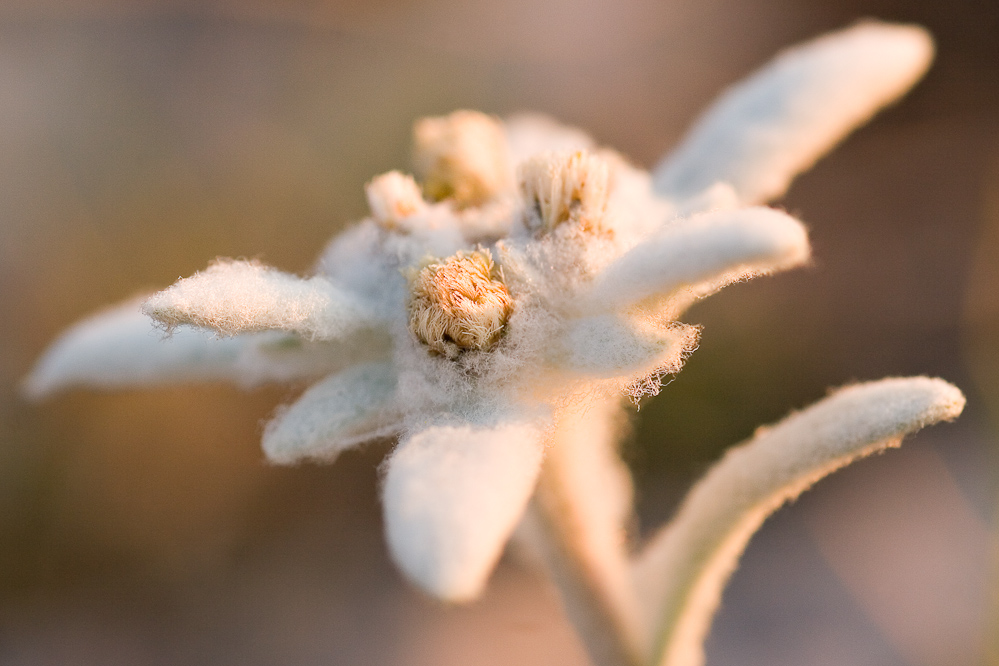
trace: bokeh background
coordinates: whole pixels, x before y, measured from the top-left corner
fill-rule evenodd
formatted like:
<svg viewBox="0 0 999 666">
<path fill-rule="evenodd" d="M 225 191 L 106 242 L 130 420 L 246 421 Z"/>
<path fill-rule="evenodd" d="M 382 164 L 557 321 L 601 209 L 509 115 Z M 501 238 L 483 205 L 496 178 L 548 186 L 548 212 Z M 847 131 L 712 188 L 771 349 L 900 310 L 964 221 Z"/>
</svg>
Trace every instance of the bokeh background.
<svg viewBox="0 0 999 666">
<path fill-rule="evenodd" d="M 731 582 L 707 646 L 710 666 L 798 665 L 957 666 L 997 662 L 994 611 L 999 402 L 999 4 L 989 0 L 582 0 L 230 0 L 6 0 L 0 8 L 0 608 L 0 664 L 501 665 L 575 666 L 587 663 L 551 589 L 530 569 L 508 557 L 483 600 L 467 608 L 445 608 L 408 588 L 386 559 L 379 520 L 377 469 L 388 442 L 342 457 L 334 466 L 282 469 L 266 465 L 258 448 L 262 422 L 302 387 L 238 390 L 215 385 L 101 394 L 77 390 L 34 405 L 19 395 L 19 383 L 59 331 L 98 308 L 190 275 L 216 256 L 256 257 L 289 271 L 307 271 L 326 239 L 365 213 L 362 184 L 374 174 L 407 165 L 411 120 L 464 107 L 500 114 L 534 109 L 578 125 L 643 165 L 653 165 L 715 94 L 788 45 L 865 17 L 923 23 L 938 38 L 938 59 L 923 84 L 799 179 L 781 204 L 810 226 L 816 259 L 812 268 L 732 287 L 692 308 L 685 320 L 705 325 L 700 348 L 658 398 L 642 403 L 626 453 L 637 480 L 643 532 L 668 518 L 681 494 L 726 446 L 849 381 L 927 373 L 958 383 L 970 397 L 964 417 L 911 438 L 905 447 L 837 474 L 766 523 Z"/>
</svg>

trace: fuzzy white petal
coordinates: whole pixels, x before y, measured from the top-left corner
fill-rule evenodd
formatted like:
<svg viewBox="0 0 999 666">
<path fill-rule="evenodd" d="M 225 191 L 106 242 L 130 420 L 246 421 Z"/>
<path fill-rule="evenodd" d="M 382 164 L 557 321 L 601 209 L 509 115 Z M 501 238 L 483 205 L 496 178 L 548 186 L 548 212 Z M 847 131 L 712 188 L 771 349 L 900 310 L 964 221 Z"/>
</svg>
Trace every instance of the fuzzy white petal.
<svg viewBox="0 0 999 666">
<path fill-rule="evenodd" d="M 590 292 L 584 296 L 583 307 L 592 311 L 622 310 L 654 296 L 665 297 L 684 289 L 686 300 L 706 295 L 732 282 L 802 264 L 808 259 L 810 249 L 806 231 L 801 223 L 781 211 L 764 207 L 705 213 L 674 225 L 637 246 L 618 259 L 597 277 Z"/>
<path fill-rule="evenodd" d="M 264 430 L 262 448 L 270 461 L 280 464 L 290 464 L 309 459 L 331 463 L 340 452 L 372 439 L 392 432 L 393 424 L 396 374 L 392 365 L 387 363 L 369 363 L 353 367 L 331 376 L 308 389 L 296 402 L 280 411 Z"/>
<path fill-rule="evenodd" d="M 897 99 L 925 74 L 933 55 L 932 39 L 924 29 L 916 26 L 865 22 L 787 50 L 762 70 L 727 91 L 704 115 L 674 152 L 666 157 L 653 173 L 657 191 L 675 200 L 691 196 L 719 181 L 732 183 L 743 203 L 761 203 L 784 194 L 794 176 L 807 169 L 853 129 L 867 121 L 879 108 Z"/>
<path fill-rule="evenodd" d="M 694 327 L 678 325 L 666 325 L 616 314 L 603 314 L 582 317 L 571 322 L 561 343 L 561 357 L 556 360 L 563 369 L 593 377 L 604 378 L 634 375 L 643 376 L 660 369 L 666 372 L 678 372 L 686 355 L 696 346 L 698 331 Z"/>
<path fill-rule="evenodd" d="M 150 297 L 143 305 L 143 312 L 171 327 L 184 324 L 211 329 L 227 335 L 268 330 L 281 330 L 295 333 L 312 340 L 328 340 L 340 338 L 359 329 L 373 325 L 373 314 L 359 299 L 319 276 L 305 280 L 253 262 L 243 261 L 219 261 L 204 271 L 179 281 L 169 288 Z"/>
<path fill-rule="evenodd" d="M 235 378 L 239 374 L 236 365 L 246 340 L 237 338 L 220 340 L 203 331 L 180 330 L 167 338 L 140 309 L 141 300 L 132 300 L 92 316 L 72 326 L 48 349 L 25 382 L 24 389 L 29 396 L 37 398 L 74 386 L 84 386 L 109 389 L 122 387 L 145 386 L 190 381 L 200 381 Z"/>
<path fill-rule="evenodd" d="M 387 463 L 383 502 L 388 544 L 394 560 L 408 577 L 427 592 L 445 600 L 459 602 L 471 600 L 480 594 L 510 535 L 523 513 L 536 481 L 543 455 L 542 431 L 536 422 L 514 420 L 491 424 L 442 425 L 430 427 L 404 439 Z"/>
<path fill-rule="evenodd" d="M 334 343 L 310 342 L 289 334 L 270 332 L 222 338 L 209 331 L 181 326 L 168 335 L 140 310 L 143 299 L 134 299 L 98 313 L 72 326 L 48 349 L 23 385 L 28 397 L 39 398 L 76 386 L 107 389 L 143 387 L 198 382 L 227 381 L 246 387 L 274 381 L 283 382 L 318 378 L 358 362 L 383 358 L 389 354 L 388 335 L 367 331 Z"/>
<path fill-rule="evenodd" d="M 715 211 L 734 210 L 741 207 L 738 194 L 732 185 L 722 182 L 716 182 L 711 186 L 691 197 L 685 199 L 675 207 L 675 217 L 684 218 L 703 213 Z"/>
<path fill-rule="evenodd" d="M 857 459 L 900 443 L 901 437 L 932 423 L 957 417 L 966 402 L 959 389 L 940 379 L 918 377 L 889 379 L 848 387 L 770 428 L 761 428 L 749 442 L 730 450 L 689 493 L 674 520 L 650 542 L 635 565 L 636 588 L 644 601 L 643 609 L 655 663 L 671 666 L 695 666 L 703 662 L 702 644 L 724 587 L 748 541 L 768 515 L 823 477 Z"/>
<path fill-rule="evenodd" d="M 240 335 L 233 339 L 244 341 L 236 367 L 238 373 L 232 378 L 240 384 L 248 387 L 267 382 L 286 382 L 304 379 L 318 380 L 330 374 L 361 363 L 385 359 L 391 355 L 391 340 L 386 331 L 373 329 L 359 331 L 335 341 L 310 341 L 293 334 L 274 331 Z M 209 336 L 220 342 L 230 340 L 205 331 L 183 327 L 175 330 L 174 335 L 190 331 Z"/>
</svg>

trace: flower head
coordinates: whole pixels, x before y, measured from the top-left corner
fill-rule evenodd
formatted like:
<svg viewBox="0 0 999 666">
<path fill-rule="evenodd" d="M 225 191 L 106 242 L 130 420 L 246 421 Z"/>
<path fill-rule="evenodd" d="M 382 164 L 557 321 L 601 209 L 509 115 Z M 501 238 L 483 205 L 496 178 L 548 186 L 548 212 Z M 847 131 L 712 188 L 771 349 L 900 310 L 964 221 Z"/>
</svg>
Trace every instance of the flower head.
<svg viewBox="0 0 999 666">
<path fill-rule="evenodd" d="M 521 192 L 526 205 L 525 222 L 529 228 L 542 232 L 550 231 L 560 224 L 571 223 L 583 231 L 594 232 L 603 228 L 609 193 L 610 165 L 600 157 L 581 151 L 555 153 L 547 152 L 531 157 L 520 166 L 518 178 Z"/>
<path fill-rule="evenodd" d="M 568 439 L 613 438 L 612 416 L 620 396 L 657 394 L 663 374 L 677 372 L 697 342 L 698 328 L 677 321 L 689 304 L 733 282 L 801 265 L 809 259 L 808 235 L 801 223 L 783 211 L 763 206 L 841 137 L 915 82 L 928 65 L 933 46 L 920 28 L 867 23 L 793 49 L 721 98 L 679 147 L 650 175 L 577 131 L 531 115 L 501 120 L 468 110 L 418 121 L 414 129 L 414 161 L 418 179 L 394 171 L 374 178 L 366 188 L 372 216 L 332 241 L 311 278 L 303 279 L 250 262 L 225 260 L 146 299 L 98 316 L 71 329 L 44 358 L 27 384 L 36 395 L 79 383 L 110 385 L 224 377 L 245 383 L 315 376 L 319 380 L 266 427 L 262 447 L 274 463 L 334 459 L 339 452 L 375 437 L 397 435 L 400 444 L 386 462 L 383 497 L 388 543 L 398 565 L 418 585 L 441 598 L 459 601 L 477 596 L 542 477 L 538 506 L 570 507 L 574 478 L 587 478 L 586 466 L 613 458 L 613 447 L 591 455 Z M 166 341 L 150 340 L 146 314 L 175 333 Z M 614 524 L 605 534 L 620 533 L 621 511 L 593 508 Z M 622 555 L 616 551 L 583 568 L 592 575 Z M 623 548 L 612 536 L 581 549 Z M 600 421 L 588 434 L 577 429 L 580 418 Z M 565 532 L 566 544 L 588 532 L 582 527 Z M 626 488 L 618 480 L 589 486 Z M 932 420 L 918 407 L 910 418 Z M 935 384 L 918 396 L 940 394 Z"/>
<path fill-rule="evenodd" d="M 513 302 L 500 273 L 487 250 L 467 252 L 460 251 L 448 259 L 425 266 L 410 280 L 409 330 L 433 352 L 440 353 L 452 358 L 464 350 L 486 351 L 497 342 L 511 313 Z"/>
<path fill-rule="evenodd" d="M 510 177 L 506 138 L 501 121 L 477 112 L 464 110 L 442 117 L 420 119 L 414 126 L 414 166 L 424 182 L 423 189 L 428 198 L 435 201 L 450 199 L 457 207 L 474 206 L 484 203 L 509 187 Z"/>
</svg>

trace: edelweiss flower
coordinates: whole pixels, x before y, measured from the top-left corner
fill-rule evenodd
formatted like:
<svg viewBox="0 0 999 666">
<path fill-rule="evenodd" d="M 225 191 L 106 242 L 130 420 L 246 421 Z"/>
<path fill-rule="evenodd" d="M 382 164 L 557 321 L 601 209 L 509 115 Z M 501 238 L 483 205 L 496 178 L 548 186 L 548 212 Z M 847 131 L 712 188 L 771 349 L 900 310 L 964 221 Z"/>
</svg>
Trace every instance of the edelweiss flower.
<svg viewBox="0 0 999 666">
<path fill-rule="evenodd" d="M 847 389 L 732 452 L 692 494 L 676 521 L 632 562 L 623 540 L 631 488 L 614 451 L 621 398 L 658 393 L 662 375 L 677 372 L 696 344 L 698 328 L 676 321 L 686 306 L 732 282 L 801 265 L 810 257 L 807 235 L 801 223 L 782 211 L 759 205 L 784 193 L 791 179 L 881 106 L 897 98 L 923 74 L 932 56 L 932 43 L 921 28 L 865 23 L 787 51 L 765 69 L 727 92 L 650 176 L 576 131 L 532 115 L 500 120 L 467 110 L 415 124 L 416 180 L 396 171 L 377 177 L 366 186 L 372 216 L 333 240 L 307 280 L 249 261 L 222 260 L 140 303 L 133 301 L 78 324 L 50 349 L 26 384 L 34 396 L 75 385 L 114 386 L 215 379 L 255 382 L 322 378 L 266 425 L 262 447 L 273 462 L 331 461 L 342 451 L 374 438 L 395 435 L 400 442 L 385 464 L 383 501 L 388 543 L 394 559 L 410 579 L 437 597 L 457 601 L 476 597 L 534 495 L 522 534 L 542 550 L 595 660 L 601 663 L 682 663 L 695 658 L 722 585 L 750 535 L 769 512 L 828 472 L 931 421 L 956 416 L 964 402 L 960 392 L 938 379 L 893 380 Z M 171 333 L 164 341 L 150 332 L 149 315 Z"/>
</svg>

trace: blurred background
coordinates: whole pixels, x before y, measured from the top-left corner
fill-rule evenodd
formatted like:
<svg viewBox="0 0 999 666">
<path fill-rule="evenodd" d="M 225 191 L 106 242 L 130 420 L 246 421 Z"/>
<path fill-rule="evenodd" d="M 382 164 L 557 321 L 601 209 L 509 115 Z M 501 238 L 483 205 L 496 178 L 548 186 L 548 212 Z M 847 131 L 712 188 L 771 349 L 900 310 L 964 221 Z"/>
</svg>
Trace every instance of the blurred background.
<svg viewBox="0 0 999 666">
<path fill-rule="evenodd" d="M 705 325 L 700 349 L 658 398 L 643 403 L 625 452 L 636 473 L 643 532 L 668 518 L 686 487 L 729 445 L 847 382 L 911 374 L 939 375 L 961 386 L 970 398 L 963 418 L 912 437 L 903 448 L 840 472 L 776 515 L 753 540 L 726 594 L 707 647 L 709 666 L 946 666 L 998 663 L 995 616 L 999 381 L 999 6 L 996 2 L 908 0 L 342 0 L 201 0 L 6 0 L 0 8 L 0 576 L 0 664 L 584 665 L 585 657 L 550 588 L 525 566 L 505 560 L 484 599 L 468 608 L 445 608 L 408 588 L 387 560 L 379 520 L 377 468 L 389 442 L 343 456 L 334 466 L 281 469 L 266 465 L 258 446 L 262 422 L 301 386 L 242 391 L 218 385 L 104 393 L 76 391 L 33 405 L 22 399 L 18 384 L 56 334 L 92 311 L 198 271 L 216 256 L 255 257 L 289 271 L 306 272 L 327 238 L 366 213 L 362 184 L 374 174 L 408 166 L 409 130 L 414 118 L 469 107 L 500 115 L 534 109 L 578 125 L 643 165 L 652 166 L 714 95 L 788 45 L 866 17 L 921 23 L 938 39 L 938 59 L 924 82 L 799 179 L 781 204 L 808 223 L 816 259 L 812 268 L 732 287 L 692 308 L 685 320 Z"/>
</svg>

